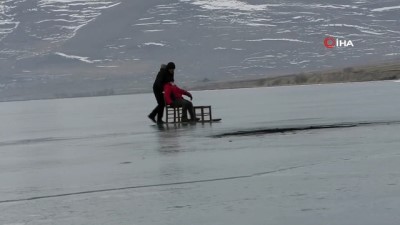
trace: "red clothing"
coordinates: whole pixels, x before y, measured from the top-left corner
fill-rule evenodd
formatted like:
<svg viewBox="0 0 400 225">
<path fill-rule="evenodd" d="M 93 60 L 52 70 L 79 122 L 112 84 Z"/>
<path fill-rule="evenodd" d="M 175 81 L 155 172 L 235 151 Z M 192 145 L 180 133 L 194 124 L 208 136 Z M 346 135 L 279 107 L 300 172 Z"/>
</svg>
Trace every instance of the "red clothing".
<svg viewBox="0 0 400 225">
<path fill-rule="evenodd" d="M 165 100 L 167 105 L 171 105 L 173 102 L 174 101 L 179 99 L 183 99 L 183 97 L 181 96 L 185 95 L 189 97 L 191 97 L 191 94 L 185 90 L 181 89 L 177 86 L 171 83 L 166 83 L 164 86 L 164 92 Z"/>
</svg>

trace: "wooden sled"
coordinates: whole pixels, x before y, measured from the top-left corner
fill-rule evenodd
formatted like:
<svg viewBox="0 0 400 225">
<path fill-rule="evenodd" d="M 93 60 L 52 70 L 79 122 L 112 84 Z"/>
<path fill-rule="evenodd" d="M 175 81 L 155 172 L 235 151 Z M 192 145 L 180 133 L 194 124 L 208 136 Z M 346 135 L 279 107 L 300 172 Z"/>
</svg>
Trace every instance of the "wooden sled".
<svg viewBox="0 0 400 225">
<path fill-rule="evenodd" d="M 211 106 L 194 106 L 194 109 L 196 117 L 200 119 L 197 123 L 209 123 L 222 121 L 221 120 L 220 118 L 214 118 L 212 117 L 212 113 Z M 182 122 L 181 118 L 182 112 L 182 107 L 174 107 L 166 105 L 166 123 L 195 123 L 197 122 Z"/>
</svg>

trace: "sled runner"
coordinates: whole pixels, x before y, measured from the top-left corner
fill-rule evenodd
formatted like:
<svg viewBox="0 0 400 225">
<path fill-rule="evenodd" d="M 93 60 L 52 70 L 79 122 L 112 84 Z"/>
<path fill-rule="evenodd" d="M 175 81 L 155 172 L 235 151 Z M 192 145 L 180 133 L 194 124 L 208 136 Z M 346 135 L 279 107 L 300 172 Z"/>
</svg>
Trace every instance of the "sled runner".
<svg viewBox="0 0 400 225">
<path fill-rule="evenodd" d="M 212 115 L 212 111 L 211 106 L 194 106 L 195 115 L 199 120 L 196 122 L 204 123 L 213 122 L 217 122 L 221 121 L 221 118 L 213 118 Z M 166 108 L 166 123 L 186 123 L 188 122 L 183 122 L 181 117 L 182 113 L 182 107 L 174 107 L 167 105 Z"/>
</svg>

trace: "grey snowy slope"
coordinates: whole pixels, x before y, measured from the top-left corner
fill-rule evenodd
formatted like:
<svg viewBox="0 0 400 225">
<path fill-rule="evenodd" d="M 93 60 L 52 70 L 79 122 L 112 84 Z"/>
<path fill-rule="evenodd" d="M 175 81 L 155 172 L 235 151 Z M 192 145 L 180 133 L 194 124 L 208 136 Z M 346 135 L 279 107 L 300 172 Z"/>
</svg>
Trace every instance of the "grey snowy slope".
<svg viewBox="0 0 400 225">
<path fill-rule="evenodd" d="M 398 19 L 400 4 L 397 0 L 361 0 L 352 2 L 341 0 L 330 1 L 304 0 L 289 1 L 233 0 L 178 0 L 172 1 L 150 0 L 143 1 L 121 0 L 3 0 L 0 5 L 0 100 L 10 100 L 42 98 L 110 90 L 114 93 L 127 93 L 149 91 L 159 64 L 174 61 L 178 64 L 177 79 L 180 84 L 187 85 L 208 80 L 217 81 L 254 78 L 298 72 L 349 66 L 398 58 L 400 54 L 400 23 Z M 354 47 L 328 49 L 324 47 L 323 42 L 327 35 L 354 42 Z"/>
</svg>

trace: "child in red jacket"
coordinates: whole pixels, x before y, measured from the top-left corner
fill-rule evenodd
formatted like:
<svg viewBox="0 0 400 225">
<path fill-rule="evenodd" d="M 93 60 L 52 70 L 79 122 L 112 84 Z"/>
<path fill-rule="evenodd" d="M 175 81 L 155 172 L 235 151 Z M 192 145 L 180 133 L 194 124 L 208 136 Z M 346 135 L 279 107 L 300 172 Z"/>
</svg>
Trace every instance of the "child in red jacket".
<svg viewBox="0 0 400 225">
<path fill-rule="evenodd" d="M 194 110 L 192 102 L 187 100 L 183 98 L 183 94 L 184 95 L 188 96 L 191 100 L 193 99 L 192 95 L 187 91 L 182 89 L 177 86 L 172 82 L 171 82 L 164 84 L 164 95 L 166 104 L 171 106 L 174 107 L 182 107 L 182 122 L 194 121 L 198 121 L 198 120 L 195 116 Z M 187 114 L 188 110 L 190 115 L 190 120 L 188 119 Z"/>
</svg>

